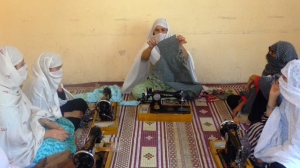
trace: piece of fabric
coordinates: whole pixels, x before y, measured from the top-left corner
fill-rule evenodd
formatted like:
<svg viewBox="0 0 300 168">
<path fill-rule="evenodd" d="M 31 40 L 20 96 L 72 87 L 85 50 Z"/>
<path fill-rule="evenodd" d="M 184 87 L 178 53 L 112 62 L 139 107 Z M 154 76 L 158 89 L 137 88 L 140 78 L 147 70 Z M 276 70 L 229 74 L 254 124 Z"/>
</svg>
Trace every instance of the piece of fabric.
<svg viewBox="0 0 300 168">
<path fill-rule="evenodd" d="M 76 152 L 75 138 L 74 133 L 74 127 L 72 123 L 68 120 L 65 118 L 61 117 L 55 122 L 54 123 L 59 125 L 65 130 L 70 133 L 69 137 L 68 139 L 64 141 L 60 141 L 49 138 L 44 140 L 41 146 L 38 150 L 35 158 L 34 159 L 33 163 L 37 163 L 41 161 L 43 159 L 49 156 L 54 155 L 60 153 L 64 151 L 70 150 L 72 154 Z"/>
<path fill-rule="evenodd" d="M 176 90 L 170 86 L 164 83 L 156 78 L 151 78 L 152 74 L 151 73 L 154 71 L 150 71 L 150 76 L 150 77 L 143 82 L 135 86 L 132 91 L 132 94 L 136 99 L 141 98 L 142 98 L 142 94 L 140 93 L 145 93 L 145 92 L 147 88 L 151 88 L 155 90 L 159 90 L 169 92 L 175 92 Z"/>
<path fill-rule="evenodd" d="M 268 163 L 277 162 L 287 167 L 298 167 L 300 164 L 300 154 L 299 156 L 300 148 L 300 84 L 300 60 L 293 60 L 286 65 L 281 71 L 283 75 L 287 78 L 287 82 L 284 81 L 282 75 L 279 79 L 279 85 L 281 94 L 284 98 L 280 106 L 274 109 L 266 123 L 257 145 L 254 152 L 255 157 L 260 159 Z"/>
<path fill-rule="evenodd" d="M 183 96 L 189 100 L 198 97 L 202 89 L 201 83 L 194 82 L 194 79 L 192 75 L 189 67 L 184 58 L 181 48 L 177 39 L 175 35 L 162 41 L 157 44 L 158 48 L 159 48 L 161 57 L 156 63 L 153 68 L 155 72 L 157 77 L 163 82 L 167 84 L 173 88 L 177 90 L 183 90 L 185 95 Z"/>
<path fill-rule="evenodd" d="M 247 130 L 247 134 L 248 140 L 251 146 L 250 158 L 254 158 L 254 150 L 257 144 L 260 137 L 261 133 L 268 118 L 267 116 L 263 115 L 262 114 L 260 121 L 261 122 L 256 122 L 250 125 L 249 129 Z"/>
<path fill-rule="evenodd" d="M 268 99 L 265 98 L 262 93 L 260 89 L 256 95 L 255 99 L 252 106 L 250 114 L 248 116 L 248 120 L 252 123 L 260 122 L 261 120 L 261 116 L 265 113 L 266 109 L 266 106 L 268 102 Z"/>
<path fill-rule="evenodd" d="M 158 42 L 159 42 L 165 39 L 166 35 L 167 34 L 160 33 L 155 35 L 154 36 L 155 40 Z"/>
<path fill-rule="evenodd" d="M 133 88 L 138 84 L 144 81 L 148 78 L 150 70 L 151 65 L 153 65 L 160 59 L 161 55 L 160 55 L 158 47 L 154 47 L 151 52 L 151 57 L 150 55 L 149 61 L 145 62 L 141 61 L 141 58 L 142 52 L 150 46 L 146 43 L 152 38 L 153 38 L 153 32 L 156 26 L 159 25 L 168 28 L 168 31 L 165 37 L 165 39 L 172 36 L 171 28 L 170 27 L 168 23 L 165 18 L 161 18 L 159 19 L 158 19 L 154 22 L 146 40 L 146 41 L 143 46 L 138 52 L 134 60 L 134 63 L 123 84 L 122 89 L 122 93 L 131 93 Z M 197 82 L 197 75 L 196 77 L 194 62 L 191 54 L 188 52 L 189 55 L 187 61 L 187 66 L 189 66 L 194 82 Z"/>
<path fill-rule="evenodd" d="M 290 61 L 296 59 L 298 59 L 298 56 L 296 51 L 294 47 L 291 43 L 284 41 L 279 41 L 269 47 L 269 49 L 270 49 L 276 53 L 276 57 L 274 57 L 269 54 L 268 53 L 266 57 L 268 62 L 265 67 L 262 74 L 263 76 L 272 75 L 280 73 L 280 70 Z"/>
<path fill-rule="evenodd" d="M 33 105 L 37 106 L 42 109 L 51 111 L 55 114 L 57 118 L 61 117 L 60 105 L 61 105 L 57 92 L 58 86 L 53 84 L 57 82 L 48 82 L 52 80 L 49 69 L 51 67 L 57 67 L 58 64 L 62 65 L 62 63 L 59 55 L 50 53 L 43 53 L 38 59 L 35 65 L 33 65 L 32 70 L 28 78 L 23 85 L 22 89 L 23 91 L 32 103 Z"/>
<path fill-rule="evenodd" d="M 25 81 L 26 80 L 28 71 L 27 70 L 28 67 L 26 63 L 23 67 L 17 70 L 20 75 L 22 80 Z"/>
<path fill-rule="evenodd" d="M 63 117 L 65 112 L 71 112 L 75 110 L 78 110 L 83 112 L 83 114 L 85 114 L 88 108 L 88 106 L 86 102 L 82 99 L 81 98 L 77 98 L 72 100 L 67 101 L 64 105 L 60 106 L 60 110 L 61 110 Z M 80 118 L 72 117 L 65 117 L 73 123 L 75 130 L 76 131 L 80 126 L 81 119 Z"/>
<path fill-rule="evenodd" d="M 1 159 L 0 163 L 0 167 L 3 168 L 20 168 L 17 166 L 15 166 L 9 163 L 9 161 L 6 155 L 0 146 L 0 161 Z"/>
<path fill-rule="evenodd" d="M 104 94 L 104 89 L 107 87 L 109 87 L 111 91 L 111 95 L 112 97 L 110 99 L 111 102 L 119 102 L 123 101 L 121 89 L 119 86 L 115 85 L 110 85 L 112 86 L 103 86 L 94 90 L 93 92 L 89 92 L 81 94 L 78 94 L 74 95 L 74 98 L 81 98 L 85 100 L 86 102 L 91 103 L 95 103 L 102 99 L 102 98 Z"/>
<path fill-rule="evenodd" d="M 18 72 L 13 65 L 11 60 L 13 60 L 7 51 L 7 47 L 0 47 L 0 61 L 1 63 L 0 70 L 0 126 L 1 130 L 0 135 L 0 146 L 6 154 L 11 164 L 21 167 L 24 167 L 30 164 L 33 160 L 35 156 L 37 151 L 43 142 L 43 138 L 45 130 L 38 121 L 41 118 L 47 118 L 50 120 L 57 120 L 56 116 L 52 112 L 40 110 L 40 109 L 31 105 L 31 103 L 25 95 L 20 88 L 22 81 L 21 77 Z"/>
<path fill-rule="evenodd" d="M 15 66 L 20 63 L 23 59 L 23 54 L 16 48 L 12 46 L 6 46 L 6 48 L 7 52 L 11 59 L 11 61 L 13 65 L 14 66 Z"/>
</svg>

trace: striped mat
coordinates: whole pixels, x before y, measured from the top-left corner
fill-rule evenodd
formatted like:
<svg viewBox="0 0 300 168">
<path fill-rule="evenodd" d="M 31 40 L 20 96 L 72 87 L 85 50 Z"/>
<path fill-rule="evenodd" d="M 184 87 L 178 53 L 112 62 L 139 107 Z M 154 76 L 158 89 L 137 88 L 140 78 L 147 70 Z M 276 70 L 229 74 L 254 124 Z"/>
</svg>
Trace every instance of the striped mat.
<svg viewBox="0 0 300 168">
<path fill-rule="evenodd" d="M 222 138 L 218 130 L 221 122 L 232 118 L 228 105 L 224 101 L 220 100 L 209 102 L 202 102 L 196 100 L 191 103 L 193 109 L 194 115 L 193 121 L 190 123 L 176 122 L 141 122 L 137 120 L 137 107 L 121 107 L 119 125 L 119 130 L 117 135 L 107 136 L 103 140 L 113 142 L 119 142 L 123 146 L 119 151 L 115 152 L 111 167 L 114 168 L 209 168 L 216 167 L 211 156 L 208 142 Z M 101 86 L 101 83 L 97 83 L 93 86 L 89 85 L 77 86 L 67 86 L 66 88 L 74 94 L 87 92 Z M 205 86 L 216 88 L 221 88 L 232 93 L 236 93 L 245 88 L 245 84 L 234 84 L 232 85 L 207 85 Z M 123 96 L 123 100 L 134 100 L 133 96 L 127 94 Z M 117 85 L 122 86 L 118 82 Z"/>
</svg>

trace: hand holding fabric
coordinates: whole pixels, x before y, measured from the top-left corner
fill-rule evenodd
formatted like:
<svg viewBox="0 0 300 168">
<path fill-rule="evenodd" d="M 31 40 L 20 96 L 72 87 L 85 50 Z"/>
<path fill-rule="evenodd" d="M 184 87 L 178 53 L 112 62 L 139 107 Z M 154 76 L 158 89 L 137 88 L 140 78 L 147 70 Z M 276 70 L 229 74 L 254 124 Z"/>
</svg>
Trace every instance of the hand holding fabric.
<svg viewBox="0 0 300 168">
<path fill-rule="evenodd" d="M 156 38 L 151 38 L 147 43 L 152 50 L 157 44 L 158 42 L 154 39 Z"/>
<path fill-rule="evenodd" d="M 188 42 L 186 40 L 182 35 L 179 35 L 176 37 L 180 45 L 182 45 Z"/>
</svg>

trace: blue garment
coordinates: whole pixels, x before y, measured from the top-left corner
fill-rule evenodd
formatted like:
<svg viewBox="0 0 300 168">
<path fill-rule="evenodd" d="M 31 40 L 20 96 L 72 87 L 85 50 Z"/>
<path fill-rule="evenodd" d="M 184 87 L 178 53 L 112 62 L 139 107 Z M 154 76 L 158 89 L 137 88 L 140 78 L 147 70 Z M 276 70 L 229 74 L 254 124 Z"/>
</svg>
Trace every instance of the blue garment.
<svg viewBox="0 0 300 168">
<path fill-rule="evenodd" d="M 38 150 L 34 160 L 33 163 L 37 163 L 41 161 L 43 159 L 49 156 L 60 153 L 64 151 L 69 150 L 72 152 L 70 153 L 75 153 L 76 151 L 75 139 L 74 132 L 74 126 L 70 121 L 65 118 L 61 117 L 62 118 L 59 118 L 57 122 L 53 122 L 59 125 L 63 128 L 68 132 L 70 133 L 69 138 L 63 142 L 49 138 L 48 138 L 43 141 L 42 145 Z"/>
<path fill-rule="evenodd" d="M 91 103 L 95 103 L 99 101 L 103 96 L 103 94 L 104 88 L 109 87 L 111 90 L 111 96 L 112 96 L 110 100 L 112 102 L 119 102 L 123 101 L 122 96 L 121 88 L 120 87 L 116 85 L 111 85 L 113 86 L 103 86 L 100 88 L 96 89 L 92 92 L 82 93 L 84 94 L 78 94 L 74 95 L 74 98 L 81 98 L 85 100 L 86 102 Z"/>
</svg>

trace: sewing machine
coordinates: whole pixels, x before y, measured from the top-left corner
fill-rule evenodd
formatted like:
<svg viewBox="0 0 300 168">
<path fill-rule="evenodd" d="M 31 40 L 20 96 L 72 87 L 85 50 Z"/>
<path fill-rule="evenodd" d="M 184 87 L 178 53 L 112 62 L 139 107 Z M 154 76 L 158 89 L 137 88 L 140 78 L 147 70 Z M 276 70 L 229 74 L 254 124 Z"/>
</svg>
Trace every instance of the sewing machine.
<svg viewBox="0 0 300 168">
<path fill-rule="evenodd" d="M 222 123 L 221 124 L 220 131 L 221 135 L 225 138 L 225 142 L 224 140 L 211 141 L 210 144 L 211 152 L 215 162 L 218 168 L 253 168 L 253 167 L 248 157 L 250 150 L 251 149 L 247 149 L 248 147 L 243 146 L 241 142 L 237 132 L 239 128 L 239 127 L 234 121 L 230 120 L 227 120 Z"/>
<path fill-rule="evenodd" d="M 140 100 L 141 104 L 144 104 L 149 103 L 150 105 L 151 111 L 149 112 L 154 113 L 171 113 L 186 114 L 190 113 L 190 106 L 186 104 L 186 100 L 184 99 L 183 92 L 182 90 L 175 92 L 169 92 L 154 90 L 150 88 L 146 88 L 145 92 L 143 94 L 142 92 L 142 97 Z M 166 102 L 170 101 L 170 99 L 166 100 L 163 100 L 167 98 L 175 98 L 175 99 L 172 103 Z"/>
<path fill-rule="evenodd" d="M 102 141 L 103 137 L 100 127 L 94 126 L 95 127 L 91 128 L 89 135 L 88 140 L 84 146 L 78 151 L 73 155 L 73 161 L 74 165 L 78 168 L 92 168 L 96 165 L 97 168 L 100 167 L 103 163 L 103 158 L 101 155 L 101 153 L 95 153 L 94 148 L 95 144 L 99 144 Z"/>
<path fill-rule="evenodd" d="M 104 94 L 101 100 L 99 100 L 96 104 L 96 109 L 98 112 L 99 116 L 102 122 L 103 121 L 111 121 L 115 120 L 115 116 L 112 110 L 112 105 L 110 101 L 109 101 L 111 97 L 111 91 L 109 87 L 105 87 L 103 91 L 103 95 Z"/>
</svg>

